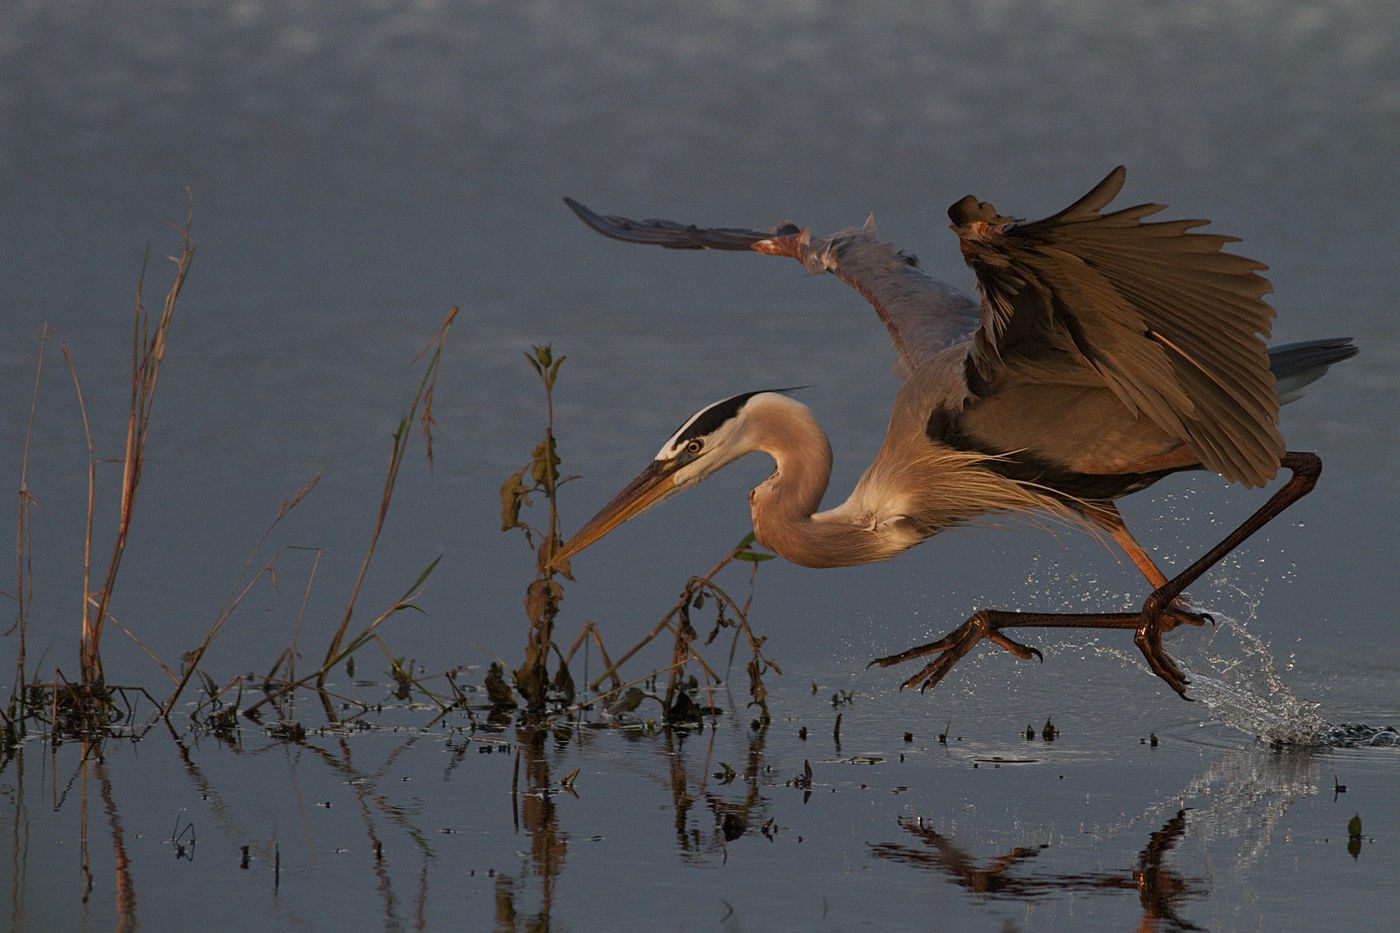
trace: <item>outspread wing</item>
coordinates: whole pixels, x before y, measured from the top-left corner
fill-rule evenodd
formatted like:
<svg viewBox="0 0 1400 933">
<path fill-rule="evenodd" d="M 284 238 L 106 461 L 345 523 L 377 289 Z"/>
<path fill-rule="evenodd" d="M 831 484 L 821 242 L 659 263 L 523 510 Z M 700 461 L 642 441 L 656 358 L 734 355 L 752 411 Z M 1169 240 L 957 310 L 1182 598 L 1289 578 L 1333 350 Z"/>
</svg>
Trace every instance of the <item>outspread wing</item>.
<svg viewBox="0 0 1400 933">
<path fill-rule="evenodd" d="M 1207 221 L 1142 222 L 1165 206 L 1147 203 L 1106 214 L 1099 213 L 1120 191 L 1126 173 L 1120 165 L 1081 200 L 1045 220 L 1021 224 L 968 195 L 948 210 L 964 256 L 976 276 L 982 296 L 981 319 L 969 359 L 968 376 L 975 390 L 993 391 L 1000 377 L 1019 360 L 1094 370 L 1133 415 L 1147 418 L 1188 445 L 1206 467 L 1246 485 L 1261 485 L 1276 474 L 1285 445 L 1277 429 L 1278 399 L 1265 345 L 1274 312 L 1262 298 L 1272 290 L 1260 263 L 1221 250 L 1236 238 L 1190 232 Z"/>
<path fill-rule="evenodd" d="M 563 200 L 587 226 L 606 236 L 626 242 L 656 245 L 673 249 L 751 250 L 760 253 L 793 257 L 812 273 L 830 272 L 857 290 L 872 304 L 893 338 L 900 373 L 907 378 L 918 366 L 949 345 L 970 336 L 979 319 L 976 304 L 964 294 L 920 271 L 916 258 L 878 240 L 873 222 L 827 237 L 813 238 L 807 230 L 786 222 L 766 231 L 735 228 L 704 228 L 655 219 L 637 221 L 624 217 L 597 214 L 567 197 Z"/>
</svg>

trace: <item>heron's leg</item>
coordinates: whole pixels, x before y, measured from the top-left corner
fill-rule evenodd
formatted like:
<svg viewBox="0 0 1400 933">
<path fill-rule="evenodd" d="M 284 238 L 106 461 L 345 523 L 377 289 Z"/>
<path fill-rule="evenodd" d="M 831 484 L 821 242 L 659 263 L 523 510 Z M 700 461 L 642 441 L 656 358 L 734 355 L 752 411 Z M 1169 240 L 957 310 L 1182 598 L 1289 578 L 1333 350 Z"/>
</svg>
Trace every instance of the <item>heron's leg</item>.
<svg viewBox="0 0 1400 933">
<path fill-rule="evenodd" d="M 935 653 L 939 656 L 903 684 L 904 688 L 919 685 L 922 691 L 934 686 L 983 637 L 1024 659 L 1041 655 L 1039 651 L 1011 640 L 1000 630 L 1023 626 L 1134 629 L 1134 641 L 1143 652 L 1152 671 L 1168 683 L 1184 700 L 1187 680 L 1161 646 L 1161 636 L 1182 624 L 1200 624 L 1203 617 L 1173 604 L 1184 589 L 1235 548 L 1314 487 L 1321 468 L 1320 458 L 1310 452 L 1287 452 L 1281 462 L 1293 475 L 1267 502 L 1214 547 L 1178 575 L 1157 585 L 1139 612 L 1090 614 L 1010 612 L 980 609 L 959 628 L 938 641 L 870 662 L 883 667 Z"/>
<path fill-rule="evenodd" d="M 1118 509 L 1112 502 L 1098 502 L 1077 506 L 1083 515 L 1108 532 L 1119 546 L 1145 577 L 1155 590 L 1167 585 L 1167 578 L 1127 528 Z M 1182 620 L 1198 625 L 1212 620 L 1208 613 L 1190 611 L 1190 600 L 1182 593 L 1171 601 L 1171 608 L 1183 616 Z"/>
<path fill-rule="evenodd" d="M 1174 628 L 1176 623 L 1164 627 L 1164 617 L 1177 617 L 1182 612 L 1173 605 L 1184 589 L 1270 521 L 1313 489 L 1321 470 L 1321 460 L 1315 453 L 1287 451 L 1279 463 L 1291 472 L 1289 480 L 1258 509 L 1216 545 L 1181 572 L 1151 593 L 1143 605 L 1140 623 L 1136 630 L 1134 642 L 1144 654 L 1152 670 L 1166 681 L 1184 698 L 1187 680 L 1161 647 L 1161 634 Z"/>
<path fill-rule="evenodd" d="M 1155 589 L 1162 587 L 1168 582 L 1166 576 L 1128 530 L 1117 507 L 1111 502 L 1095 502 L 1079 505 L 1077 508 L 1085 517 L 1109 533 L 1114 540 Z"/>
<path fill-rule="evenodd" d="M 1127 528 L 1118 509 L 1111 501 L 1080 505 L 1080 510 L 1085 516 L 1108 532 L 1143 574 L 1156 592 L 1168 584 L 1167 578 Z M 1177 682 L 1184 686 L 1187 681 L 1171 659 L 1160 647 L 1160 624 L 1155 647 L 1151 653 L 1139 643 L 1140 647 L 1148 657 L 1151 668 L 1181 692 Z M 1177 620 L 1172 627 L 1181 622 L 1199 625 L 1212 620 L 1208 613 L 1191 611 L 1186 596 L 1179 594 L 1168 603 L 1166 610 Z M 1161 674 L 1164 669 L 1168 675 Z"/>
</svg>

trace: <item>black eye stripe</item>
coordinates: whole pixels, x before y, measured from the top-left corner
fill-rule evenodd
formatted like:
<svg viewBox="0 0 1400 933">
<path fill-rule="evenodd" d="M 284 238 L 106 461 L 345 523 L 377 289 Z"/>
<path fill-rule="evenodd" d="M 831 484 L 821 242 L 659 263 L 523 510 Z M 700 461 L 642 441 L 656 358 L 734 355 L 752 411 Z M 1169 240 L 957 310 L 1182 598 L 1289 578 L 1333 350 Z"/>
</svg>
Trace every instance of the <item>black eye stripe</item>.
<svg viewBox="0 0 1400 933">
<path fill-rule="evenodd" d="M 735 417 L 747 402 L 756 395 L 771 392 L 781 393 L 794 390 L 788 389 L 758 390 L 737 395 L 714 404 L 696 415 L 690 423 L 679 428 L 674 436 L 672 447 L 683 447 L 687 441 L 707 437 L 727 421 Z"/>
<path fill-rule="evenodd" d="M 748 400 L 760 392 L 750 392 L 735 396 L 714 404 L 697 415 L 682 432 L 679 428 L 675 440 L 676 445 L 681 445 L 690 440 L 707 436 L 725 422 L 736 416 L 739 411 Z"/>
</svg>

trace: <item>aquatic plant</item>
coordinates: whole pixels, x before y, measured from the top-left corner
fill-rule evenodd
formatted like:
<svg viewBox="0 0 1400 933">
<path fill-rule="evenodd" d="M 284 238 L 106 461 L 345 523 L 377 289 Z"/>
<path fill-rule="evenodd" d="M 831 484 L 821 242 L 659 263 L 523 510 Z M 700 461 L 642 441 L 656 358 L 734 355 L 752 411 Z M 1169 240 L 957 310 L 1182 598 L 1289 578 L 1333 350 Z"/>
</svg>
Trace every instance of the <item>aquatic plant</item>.
<svg viewBox="0 0 1400 933">
<path fill-rule="evenodd" d="M 453 308 L 416 360 L 425 362 L 414 396 L 392 436 L 389 459 L 367 546 L 341 615 L 317 663 L 302 667 L 303 623 L 323 551 L 319 547 L 272 545 L 274 532 L 287 515 L 308 500 L 321 478 L 319 473 L 285 498 L 251 551 L 202 638 L 169 664 L 112 615 L 112 600 L 140 488 L 161 365 L 169 349 L 173 315 L 195 251 L 188 219 L 182 228 L 173 281 L 158 314 L 148 313 L 142 300 L 145 266 L 138 282 L 132 347 L 131 395 L 127 414 L 117 526 L 106 566 L 93 559 L 98 512 L 98 457 L 76 365 L 65 346 L 64 360 L 73 385 L 87 450 L 88 501 L 82 547 L 82 618 L 77 679 L 56 670 L 43 684 L 30 669 L 25 640 L 32 595 L 30 523 L 33 516 L 28 437 L 21 467 L 17 540 L 16 633 L 18 646 L 13 688 L 0 715 L 0 745 L 14 749 L 31 721 L 54 739 L 111 737 L 120 723 L 133 736 L 162 721 L 174 731 L 171 717 L 195 684 L 200 696 L 189 716 L 197 731 L 235 742 L 240 718 L 259 720 L 270 706 L 287 722 L 295 715 L 294 698 L 309 689 L 332 724 L 362 715 L 377 705 L 331 692 L 328 677 L 340 664 L 352 676 L 357 651 L 372 645 L 385 655 L 390 688 L 398 699 L 425 698 L 441 711 L 485 709 L 478 696 L 456 683 L 461 667 L 430 675 L 403 653 L 391 651 L 379 634 L 383 622 L 414 605 L 440 558 L 432 560 L 400 596 L 362 625 L 355 625 L 361 591 L 380 542 L 401 469 L 417 428 L 431 467 L 433 452 L 433 399 L 444 344 L 459 309 Z M 555 641 L 564 580 L 573 580 L 568 562 L 554 559 L 562 545 L 558 491 L 574 477 L 562 475 L 555 433 L 554 393 L 564 357 L 543 344 L 525 354 L 544 391 L 545 429 L 525 465 L 501 486 L 502 529 L 521 531 L 534 554 L 534 577 L 527 586 L 524 604 L 529 625 L 523 657 L 517 665 L 502 664 L 485 682 L 493 718 L 523 702 L 522 725 L 539 724 L 548 710 L 557 719 L 601 707 L 611 716 L 631 712 L 648 698 L 662 706 L 662 724 L 692 727 L 720 712 L 708 691 L 721 682 L 721 673 L 700 652 L 731 630 L 728 663 L 732 667 L 742 641 L 746 646 L 749 695 L 762 723 L 769 721 L 763 675 L 780 669 L 764 653 L 764 638 L 755 633 L 747 620 L 757 566 L 772 556 L 757 549 L 750 534 L 706 573 L 686 579 L 674 604 L 646 636 L 614 663 L 598 625 L 586 622 L 566 651 Z M 263 673 L 219 677 L 209 666 L 210 650 L 247 598 L 263 585 L 282 591 L 293 554 L 310 557 L 293 630 Z M 109 684 L 102 664 L 101 639 L 108 623 L 118 624 L 170 680 L 170 694 L 157 697 L 144 688 Z M 669 632 L 669 659 L 626 682 L 620 667 Z M 605 668 L 578 698 L 570 662 L 595 646 Z M 717 582 L 716 575 L 733 563 L 749 563 L 749 594 L 739 601 Z M 50 329 L 41 336 L 30 420 L 32 434 Z M 546 508 L 536 521 L 526 511 L 538 497 Z"/>
<path fill-rule="evenodd" d="M 84 607 L 81 649 L 82 682 L 99 690 L 104 682 L 100 652 L 100 643 L 131 523 L 134 505 L 145 460 L 145 450 L 160 369 L 166 350 L 175 307 L 194 255 L 194 242 L 190 235 L 193 208 L 181 232 L 183 242 L 180 256 L 169 258 L 177 264 L 174 279 L 167 293 L 160 314 L 153 326 L 142 299 L 144 268 L 138 281 L 133 339 L 132 383 L 123 466 L 119 523 L 103 584 L 94 597 L 89 586 L 95 480 L 95 465 L 85 409 L 83 418 L 89 453 L 89 499 L 84 558 Z"/>
<path fill-rule="evenodd" d="M 558 578 L 573 579 L 569 561 L 554 558 L 562 547 L 558 494 L 560 487 L 577 477 L 560 474 L 561 459 L 555 438 L 553 395 L 564 356 L 555 357 L 551 345 L 535 345 L 525 356 L 542 384 L 545 398 L 546 418 L 544 437 L 533 447 L 529 461 L 501 485 L 502 531 L 521 530 L 536 556 L 535 576 L 526 589 L 525 607 L 530 626 L 523 661 L 514 673 L 514 684 L 530 715 L 538 716 L 552 700 L 574 712 L 600 702 L 637 705 L 636 684 L 649 683 L 653 690 L 661 673 L 668 679 L 658 699 L 668 724 L 698 723 L 703 715 L 718 713 L 711 701 L 700 707 L 690 696 L 700 689 L 697 678 L 685 678 L 685 666 L 693 662 L 701 668 L 710 686 L 722 680 L 692 646 L 698 637 L 691 614 L 710 604 L 716 615 L 704 645 L 712 644 L 723 629 L 734 629 L 728 660 L 731 666 L 742 635 L 752 654 L 746 667 L 752 704 L 758 706 L 762 723 L 769 720 L 763 674 L 781 669 L 762 653 L 765 638 L 755 634 L 746 618 L 752 596 L 752 583 L 758 564 L 774 556 L 757 549 L 751 532 L 707 573 L 687 579 L 675 604 L 647 635 L 615 662 L 609 658 L 599 626 L 587 621 L 566 653 L 554 641 L 555 622 L 564 593 Z M 596 645 L 607 668 L 587 686 L 596 693 L 605 681 L 611 681 L 612 688 L 575 705 L 576 686 L 568 664 L 577 651 L 589 643 Z M 618 669 L 657 637 L 668 631 L 672 634 L 671 663 L 629 683 L 622 682 Z M 749 598 L 741 605 L 714 581 L 715 575 L 735 560 L 751 566 Z M 521 517 L 535 495 L 542 497 L 547 507 L 544 527 L 535 527 Z M 496 682 L 493 694 L 498 708 L 503 682 Z M 559 660 L 553 675 L 548 672 L 550 654 Z"/>
<path fill-rule="evenodd" d="M 546 411 L 545 436 L 534 448 L 529 462 L 506 480 L 501 489 L 502 513 L 502 531 L 521 530 L 536 556 L 536 575 L 527 588 L 525 608 L 530 625 L 523 661 L 514 674 L 515 686 L 530 711 L 542 711 L 552 689 L 565 703 L 572 702 L 575 687 L 567 663 L 553 641 L 554 620 L 558 613 L 562 590 L 556 578 L 556 574 L 569 575 L 567 561 L 555 566 L 553 558 L 562 546 L 557 499 L 559 487 L 575 477 L 562 477 L 557 469 L 561 463 L 554 435 L 553 391 L 564 356 L 554 357 L 552 346 L 535 345 L 525 356 L 541 382 L 544 391 Z M 522 508 L 529 506 L 531 494 L 543 495 L 547 506 L 546 526 L 541 530 L 520 519 Z M 552 679 L 548 671 L 548 659 L 551 652 L 561 659 Z"/>
<path fill-rule="evenodd" d="M 453 306 L 434 336 L 415 359 L 428 359 L 412 403 L 393 433 L 389 461 L 372 533 L 340 623 L 329 643 L 322 662 L 314 671 L 299 677 L 293 677 L 293 653 L 290 648 L 280 656 L 274 668 L 285 667 L 286 678 L 275 687 L 269 686 L 265 697 L 243 711 L 246 716 L 256 716 L 260 708 L 314 682 L 316 691 L 329 719 L 338 719 L 326 690 L 326 677 L 341 662 L 350 663 L 358 649 L 374 642 L 384 653 L 390 664 L 390 674 L 401 693 L 410 684 L 419 687 L 425 696 L 438 700 L 412 676 L 411 668 L 393 655 L 378 637 L 379 626 L 393 615 L 416 607 L 414 601 L 441 560 L 441 555 L 428 564 L 403 594 L 356 633 L 348 637 L 359 594 L 376 550 L 415 424 L 419 427 L 430 464 L 432 457 L 432 403 L 443 347 L 459 309 Z"/>
</svg>

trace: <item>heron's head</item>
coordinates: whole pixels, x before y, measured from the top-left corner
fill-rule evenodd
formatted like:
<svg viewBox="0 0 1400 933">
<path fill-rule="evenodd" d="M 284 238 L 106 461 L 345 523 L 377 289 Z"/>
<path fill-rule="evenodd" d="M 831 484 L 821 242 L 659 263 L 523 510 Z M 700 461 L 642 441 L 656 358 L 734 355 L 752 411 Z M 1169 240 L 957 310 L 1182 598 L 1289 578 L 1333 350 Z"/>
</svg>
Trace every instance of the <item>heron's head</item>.
<svg viewBox="0 0 1400 933">
<path fill-rule="evenodd" d="M 775 407 L 802 406 L 781 393 L 787 389 L 745 393 L 711 404 L 688 419 L 663 445 L 652 462 L 574 535 L 552 559 L 555 564 L 568 559 L 605 535 L 620 524 L 701 481 L 715 471 L 748 453 L 761 449 L 761 433 L 754 430 L 764 413 Z"/>
</svg>

